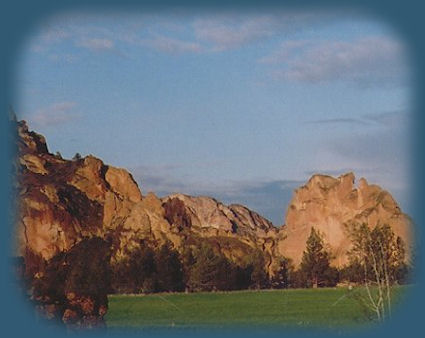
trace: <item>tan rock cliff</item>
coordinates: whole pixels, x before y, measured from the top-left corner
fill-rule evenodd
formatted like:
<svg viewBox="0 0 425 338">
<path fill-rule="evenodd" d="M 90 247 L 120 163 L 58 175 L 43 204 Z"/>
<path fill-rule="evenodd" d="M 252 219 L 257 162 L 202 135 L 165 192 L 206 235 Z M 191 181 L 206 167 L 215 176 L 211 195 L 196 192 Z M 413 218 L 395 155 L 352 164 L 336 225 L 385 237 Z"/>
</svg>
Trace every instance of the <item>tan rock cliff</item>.
<svg viewBox="0 0 425 338">
<path fill-rule="evenodd" d="M 315 175 L 303 186 L 295 190 L 294 196 L 289 205 L 287 212 L 285 224 L 279 232 L 287 238 L 278 241 L 278 252 L 282 255 L 292 258 L 296 266 L 300 263 L 307 239 L 310 233 L 311 228 L 314 227 L 322 233 L 334 257 L 332 265 L 341 266 L 347 263 L 347 252 L 350 248 L 350 242 L 346 232 L 346 226 L 353 222 L 365 223 L 374 228 L 378 223 L 390 225 L 396 235 L 401 237 L 406 243 L 410 243 L 411 231 L 412 226 L 409 217 L 401 211 L 399 206 L 390 194 L 376 185 L 369 185 L 363 177 L 359 181 L 358 186 L 354 185 L 355 178 L 353 173 L 348 173 L 337 178 L 324 175 Z"/>
</svg>

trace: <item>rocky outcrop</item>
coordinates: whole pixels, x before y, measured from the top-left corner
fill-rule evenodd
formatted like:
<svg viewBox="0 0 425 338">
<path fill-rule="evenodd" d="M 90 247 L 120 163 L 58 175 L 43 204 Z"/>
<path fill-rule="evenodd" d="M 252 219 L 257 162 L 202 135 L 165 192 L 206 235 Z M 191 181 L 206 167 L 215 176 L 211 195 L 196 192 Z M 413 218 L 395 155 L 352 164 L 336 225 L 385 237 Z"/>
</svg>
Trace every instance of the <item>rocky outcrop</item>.
<svg viewBox="0 0 425 338">
<path fill-rule="evenodd" d="M 333 265 L 340 267 L 347 263 L 347 252 L 350 248 L 350 242 L 347 232 L 347 226 L 353 223 L 365 223 L 374 228 L 378 223 L 390 225 L 396 235 L 401 237 L 406 243 L 410 243 L 411 231 L 411 222 L 408 216 L 400 211 L 400 207 L 389 193 L 376 185 L 369 185 L 364 177 L 360 179 L 356 187 L 355 182 L 355 177 L 353 173 L 348 173 L 336 178 L 325 175 L 315 175 L 303 186 L 295 190 L 294 196 L 290 203 L 287 211 L 285 223 L 280 232 L 282 236 L 278 243 L 278 252 L 282 255 L 291 258 L 296 266 L 300 263 L 307 239 L 313 226 L 322 234 L 333 256 Z"/>
<path fill-rule="evenodd" d="M 19 203 L 17 222 L 17 249 L 15 255 L 25 257 L 26 276 L 35 285 L 42 283 L 46 275 L 46 267 L 54 266 L 60 275 L 61 264 L 70 265 L 63 260 L 85 242 L 95 237 L 110 244 L 111 265 L 125 258 L 128 253 L 142 243 L 158 247 L 167 242 L 172 243 L 173 247 L 181 252 L 188 246 L 197 246 L 206 240 L 236 264 L 254 250 L 262 250 L 267 254 L 269 268 L 273 259 L 274 237 L 277 231 L 270 222 L 259 215 L 240 205 L 227 206 L 209 197 L 192 197 L 179 194 L 160 199 L 152 193 L 143 196 L 131 175 L 126 170 L 105 165 L 101 160 L 91 155 L 73 160 L 66 160 L 57 155 L 49 153 L 44 137 L 29 130 L 25 122 L 17 122 L 18 157 L 15 164 L 17 173 L 16 187 Z M 61 320 L 69 325 L 87 326 L 82 318 L 89 316 L 92 323 L 98 315 L 100 322 L 106 307 L 97 306 L 83 294 L 75 291 L 66 293 L 59 303 L 54 306 L 49 295 L 35 294 L 46 313 L 61 313 Z M 86 310 L 90 303 L 97 309 L 89 315 Z M 79 309 L 77 302 L 82 304 Z M 104 287 L 104 297 L 107 291 Z"/>
<path fill-rule="evenodd" d="M 165 217 L 174 231 L 177 230 L 180 235 L 184 238 L 194 237 L 209 241 L 222 253 L 231 260 L 237 263 L 241 261 L 248 253 L 254 250 L 264 251 L 267 262 L 266 266 L 269 273 L 272 273 L 271 267 L 275 257 L 274 244 L 277 230 L 270 221 L 256 213 L 241 205 L 234 204 L 227 206 L 220 202 L 212 198 L 203 196 L 197 197 L 189 196 L 182 194 L 173 194 L 163 199 L 163 207 L 165 210 Z"/>
<path fill-rule="evenodd" d="M 170 223 L 183 228 L 190 228 L 194 231 L 208 230 L 217 233 L 219 232 L 237 234 L 256 237 L 264 237 L 266 233 L 274 228 L 271 222 L 267 220 L 258 214 L 241 205 L 234 204 L 227 206 L 220 202 L 212 198 L 203 196 L 197 197 L 189 196 L 182 194 L 173 194 L 163 199 L 163 205 L 166 211 L 166 215 L 167 219 Z"/>
<path fill-rule="evenodd" d="M 125 259 L 129 252 L 142 244 L 157 247 L 169 242 L 180 254 L 188 247 L 198 246 L 206 242 L 238 266 L 250 254 L 260 251 L 264 254 L 266 271 L 272 276 L 282 256 L 292 259 L 296 267 L 300 262 L 310 230 L 314 227 L 321 232 L 334 257 L 333 264 L 340 267 L 347 262 L 347 251 L 351 245 L 344 228 L 352 222 L 364 222 L 373 227 L 380 222 L 389 224 L 397 235 L 410 242 L 410 220 L 401 210 L 389 193 L 361 178 L 356 187 L 354 175 L 350 173 L 336 178 L 323 175 L 314 175 L 307 184 L 297 189 L 287 211 L 285 225 L 280 228 L 274 227 L 270 221 L 241 205 L 226 205 L 210 197 L 194 197 L 181 194 L 174 194 L 161 199 L 152 193 L 142 196 L 140 189 L 129 172 L 123 169 L 106 165 L 99 159 L 91 155 L 80 159 L 66 160 L 49 152 L 44 137 L 29 130 L 25 122 L 17 122 L 17 144 L 19 153 L 15 164 L 17 175 L 16 189 L 19 202 L 17 222 L 17 242 L 16 256 L 25 257 L 26 276 L 35 285 L 44 283 L 47 269 L 54 279 L 65 271 L 73 271 L 72 265 L 83 257 L 74 252 L 82 252 L 94 243 L 108 248 L 95 255 L 99 260 L 114 264 Z M 89 327 L 100 323 L 107 308 L 106 286 L 97 294 L 94 289 L 87 293 L 79 293 L 77 289 L 67 289 L 60 293 L 62 298 L 56 303 L 51 303 L 51 296 L 42 293 L 37 295 L 44 310 L 60 314 L 61 320 L 69 325 Z M 75 255 L 79 259 L 71 261 L 66 259 Z M 87 276 L 94 266 L 90 265 L 86 271 Z"/>
<path fill-rule="evenodd" d="M 112 230 L 123 224 L 135 204 L 143 200 L 137 185 L 129 173 L 124 170 L 107 166 L 100 160 L 92 156 L 70 161 L 49 153 L 44 137 L 29 130 L 25 122 L 17 122 L 17 137 L 18 157 L 15 165 L 17 173 L 16 181 L 16 193 L 18 197 L 17 235 L 15 256 L 25 257 L 26 277 L 33 286 L 42 283 L 47 267 L 63 258 L 63 254 L 67 253 L 66 257 L 71 257 L 73 252 L 80 250 L 84 241 L 94 238 L 109 242 Z M 61 319 L 69 326 L 76 326 L 88 327 L 101 324 L 103 316 L 107 308 L 107 288 L 103 287 L 94 299 L 91 294 L 83 294 L 77 290 L 65 293 L 61 301 L 50 302 L 51 297 L 50 293 L 33 295 L 34 299 L 38 300 L 47 317 L 57 317 L 58 311 L 62 313 Z M 59 279 L 62 267 L 69 264 L 63 260 L 52 279 Z M 109 262 L 110 253 L 98 260 Z M 95 252 L 90 258 L 97 257 Z M 91 274 L 86 270 L 86 276 Z"/>
</svg>

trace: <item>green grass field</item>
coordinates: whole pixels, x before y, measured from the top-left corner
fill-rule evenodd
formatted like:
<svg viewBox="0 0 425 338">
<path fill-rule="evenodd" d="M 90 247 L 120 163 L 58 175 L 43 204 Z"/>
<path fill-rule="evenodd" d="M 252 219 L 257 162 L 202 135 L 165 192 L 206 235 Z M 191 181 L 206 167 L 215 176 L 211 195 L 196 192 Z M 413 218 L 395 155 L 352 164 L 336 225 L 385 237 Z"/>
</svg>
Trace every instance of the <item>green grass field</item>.
<svg viewBox="0 0 425 338">
<path fill-rule="evenodd" d="M 351 292 L 344 288 L 328 288 L 326 289 L 299 289 L 203 293 L 181 294 L 125 295 L 110 295 L 109 300 L 109 310 L 106 316 L 106 323 L 109 328 L 165 328 L 169 327 L 186 328 L 208 327 L 257 326 L 297 326 L 305 327 L 318 326 L 326 328 L 335 328 L 365 325 L 371 322 L 358 302 L 354 299 L 353 294 L 364 292 L 362 288 L 354 288 Z M 400 298 L 402 288 L 396 288 L 395 293 L 396 298 Z"/>
</svg>

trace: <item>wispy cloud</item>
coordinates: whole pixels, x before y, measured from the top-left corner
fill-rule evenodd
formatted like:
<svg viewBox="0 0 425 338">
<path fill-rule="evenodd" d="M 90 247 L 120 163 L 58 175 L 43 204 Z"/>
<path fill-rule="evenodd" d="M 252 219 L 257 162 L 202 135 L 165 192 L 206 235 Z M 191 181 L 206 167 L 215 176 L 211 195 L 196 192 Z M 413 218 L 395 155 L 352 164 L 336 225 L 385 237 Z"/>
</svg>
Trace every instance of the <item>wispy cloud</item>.
<svg viewBox="0 0 425 338">
<path fill-rule="evenodd" d="M 407 128 L 409 123 L 409 115 L 402 111 L 388 111 L 390 112 L 385 112 L 366 114 L 361 116 L 357 118 L 344 118 L 340 117 L 319 119 L 306 121 L 305 124 L 322 125 L 327 126 L 325 125 L 339 124 L 363 126 L 376 126 L 394 128 L 394 127 L 401 128 Z"/>
<path fill-rule="evenodd" d="M 59 54 L 53 53 L 48 56 L 49 60 L 53 61 L 54 62 L 58 62 L 73 63 L 80 59 L 79 58 L 77 55 L 67 53 Z"/>
<path fill-rule="evenodd" d="M 195 42 L 180 40 L 181 39 L 172 38 L 164 36 L 157 36 L 150 39 L 146 39 L 140 40 L 140 44 L 144 46 L 150 47 L 154 49 L 159 51 L 173 54 L 177 54 L 191 52 L 200 52 L 202 48 L 200 44 Z"/>
<path fill-rule="evenodd" d="M 51 46 L 62 42 L 70 38 L 73 35 L 68 31 L 58 27 L 53 26 L 49 26 L 41 32 L 40 35 L 36 36 L 32 42 L 30 48 L 33 51 L 38 53 L 45 52 Z"/>
<path fill-rule="evenodd" d="M 83 48 L 93 51 L 105 51 L 117 48 L 123 44 L 153 48 L 159 51 L 176 54 L 183 53 L 196 53 L 200 51 L 211 51 L 215 52 L 238 48 L 250 44 L 264 41 L 279 34 L 287 35 L 308 28 L 317 23 L 323 24 L 332 21 L 331 17 L 338 17 L 333 13 L 325 15 L 323 13 L 303 11 L 304 12 L 279 11 L 274 13 L 266 12 L 231 12 L 227 12 L 193 15 L 146 15 L 140 15 L 135 22 L 133 17 L 126 21 L 121 22 L 112 29 L 107 28 L 111 21 L 109 16 L 74 15 L 54 18 L 48 23 L 36 38 L 31 50 L 39 52 L 46 51 L 52 46 L 67 40 L 72 42 L 76 48 Z"/>
<path fill-rule="evenodd" d="M 243 18 L 234 18 L 223 16 L 216 18 L 206 18 L 196 20 L 193 25 L 195 35 L 198 40 L 212 44 L 213 50 L 218 51 L 230 49 L 241 46 L 245 44 L 269 37 L 275 32 L 279 22 L 274 17 L 262 15 L 264 16 L 259 16 Z"/>
<path fill-rule="evenodd" d="M 270 54 L 263 57 L 258 60 L 259 63 L 268 64 L 278 64 L 287 62 L 291 58 L 293 58 L 295 53 L 303 50 L 307 46 L 313 42 L 310 40 L 288 40 L 282 43 L 281 43 L 279 47 Z"/>
<path fill-rule="evenodd" d="M 35 111 L 32 115 L 28 116 L 32 123 L 37 126 L 53 126 L 65 123 L 74 119 L 79 116 L 74 112 L 74 107 L 76 106 L 76 102 L 71 102 L 65 101 L 63 102 L 57 102 L 50 105 L 44 108 L 39 109 Z"/>
<path fill-rule="evenodd" d="M 110 50 L 114 48 L 114 43 L 112 40 L 105 38 L 89 38 L 86 37 L 82 38 L 76 42 L 76 46 L 77 46 L 89 49 L 89 50 L 100 51 Z"/>
<path fill-rule="evenodd" d="M 409 125 L 411 120 L 411 116 L 405 112 L 401 110 L 394 110 L 396 111 L 391 111 L 372 114 L 368 114 L 364 116 L 365 119 L 379 125 L 390 128 L 405 129 L 409 128 Z"/>
<path fill-rule="evenodd" d="M 50 44 L 59 43 L 71 37 L 71 33 L 63 28 L 51 26 L 41 34 L 40 39 L 43 43 Z"/>
<path fill-rule="evenodd" d="M 312 120 L 304 122 L 307 124 L 323 125 L 340 124 L 347 124 L 351 125 L 355 124 L 360 125 L 365 125 L 369 124 L 368 122 L 363 120 L 352 118 L 330 118 L 328 119 Z"/>
<path fill-rule="evenodd" d="M 407 71 L 402 45 L 397 40 L 379 36 L 370 36 L 351 41 L 335 41 L 331 40 L 319 41 L 290 41 L 285 43 L 271 55 L 263 57 L 259 62 L 284 66 L 271 72 L 275 78 L 304 83 L 323 83 L 333 81 L 345 81 L 364 86 L 378 85 L 390 85 L 397 84 L 403 81 Z"/>
<path fill-rule="evenodd" d="M 278 10 L 273 12 L 267 11 L 263 11 L 239 13 L 232 12 L 224 13 L 215 13 L 195 20 L 193 24 L 194 34 L 197 39 L 203 43 L 209 44 L 212 51 L 222 51 L 232 49 L 259 42 L 263 42 L 270 38 L 280 35 L 288 36 L 294 33 L 311 28 L 318 24 L 323 26 L 333 21 L 340 16 L 335 12 L 292 11 L 284 11 Z"/>
</svg>

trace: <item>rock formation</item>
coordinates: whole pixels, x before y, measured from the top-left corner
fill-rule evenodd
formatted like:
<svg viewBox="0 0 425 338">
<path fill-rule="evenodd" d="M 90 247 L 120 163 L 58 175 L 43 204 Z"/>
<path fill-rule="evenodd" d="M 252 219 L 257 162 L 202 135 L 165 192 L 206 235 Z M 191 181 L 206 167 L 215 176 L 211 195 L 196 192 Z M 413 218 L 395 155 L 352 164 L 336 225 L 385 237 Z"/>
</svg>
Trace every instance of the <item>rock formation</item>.
<svg viewBox="0 0 425 338">
<path fill-rule="evenodd" d="M 241 205 L 234 204 L 227 206 L 212 198 L 174 194 L 161 199 L 151 193 L 143 196 L 132 176 L 126 170 L 105 165 L 101 160 L 90 155 L 80 159 L 66 160 L 49 152 L 44 137 L 28 129 L 25 121 L 16 122 L 18 154 L 16 162 L 16 188 L 19 204 L 17 227 L 17 243 L 16 256 L 24 257 L 27 277 L 33 285 L 49 285 L 49 279 L 59 266 L 67 266 L 65 280 L 71 279 L 73 265 L 77 260 L 82 267 L 80 251 L 98 246 L 104 248 L 95 255 L 99 261 L 109 261 L 113 264 L 125 258 L 128 252 L 144 243 L 157 247 L 169 241 L 180 254 L 188 247 L 199 245 L 206 241 L 237 265 L 251 252 L 260 251 L 264 254 L 267 273 L 272 276 L 282 256 L 292 259 L 296 267 L 300 262 L 307 238 L 313 226 L 322 233 L 334 256 L 333 264 L 340 267 L 347 262 L 346 253 L 350 245 L 344 227 L 351 222 L 365 222 L 372 226 L 380 223 L 388 223 L 398 235 L 408 242 L 410 237 L 410 220 L 401 210 L 389 193 L 374 185 L 369 185 L 365 179 L 360 179 L 358 186 L 354 185 L 354 175 L 350 173 L 337 178 L 321 175 L 314 175 L 307 184 L 297 189 L 287 211 L 285 225 L 279 228 L 258 214 Z M 38 288 L 41 293 L 35 295 L 47 317 L 55 315 L 68 325 L 88 327 L 101 323 L 107 308 L 106 287 L 100 291 L 80 292 L 70 286 L 54 296 L 42 293 L 46 288 Z M 61 298 L 60 306 L 52 306 L 52 299 Z M 68 257 L 79 257 L 73 260 Z"/>
<path fill-rule="evenodd" d="M 125 170 L 105 165 L 101 160 L 90 155 L 82 159 L 66 160 L 49 152 L 44 137 L 28 129 L 25 121 L 17 122 L 17 134 L 18 156 L 16 164 L 17 178 L 16 187 L 19 204 L 17 223 L 17 243 L 16 256 L 25 257 L 26 276 L 35 283 L 43 279 L 47 266 L 59 259 L 63 253 L 70 252 L 86 239 L 98 238 L 111 244 L 111 263 L 125 259 L 126 254 L 142 242 L 158 247 L 166 242 L 171 242 L 174 248 L 181 252 L 188 246 L 195 246 L 206 240 L 232 261 L 238 262 L 254 250 L 263 250 L 266 254 L 269 271 L 274 255 L 274 237 L 278 231 L 271 223 L 256 213 L 240 205 L 226 206 L 212 198 L 204 197 L 193 197 L 177 194 L 161 199 L 150 193 L 143 197 L 137 185 L 130 174 Z M 67 323 L 82 323 L 78 317 L 83 311 L 62 312 L 63 321 Z M 45 301 L 44 309 L 49 309 L 56 313 L 49 304 L 49 297 L 38 296 Z M 80 299 L 82 295 L 74 294 L 73 299 Z M 62 311 L 66 311 L 65 307 L 61 306 Z"/>
<path fill-rule="evenodd" d="M 411 222 L 408 216 L 400 211 L 400 207 L 389 193 L 376 185 L 369 185 L 364 177 L 360 179 L 357 188 L 355 184 L 355 178 L 353 173 L 348 173 L 336 178 L 324 175 L 315 175 L 303 186 L 295 190 L 294 196 L 289 205 L 286 216 L 285 224 L 280 231 L 284 239 L 280 239 L 278 245 L 278 252 L 285 257 L 290 257 L 296 266 L 300 263 L 307 239 L 313 226 L 322 234 L 333 256 L 333 266 L 340 267 L 347 263 L 347 252 L 350 248 L 350 241 L 347 235 L 347 227 L 352 223 L 365 223 L 374 228 L 378 223 L 390 225 L 396 235 L 401 237 L 405 243 L 410 243 Z"/>
<path fill-rule="evenodd" d="M 277 234 L 277 230 L 272 223 L 256 213 L 241 205 L 234 204 L 227 206 L 212 198 L 203 196 L 199 197 L 194 197 L 181 194 L 173 194 L 163 199 L 163 206 L 165 210 L 165 217 L 172 227 L 177 229 L 183 238 L 201 238 L 212 243 L 227 257 L 233 261 L 240 262 L 251 250 L 262 250 L 265 254 L 267 263 L 266 266 L 269 273 L 272 273 L 271 268 L 274 257 L 275 238 Z"/>
</svg>

